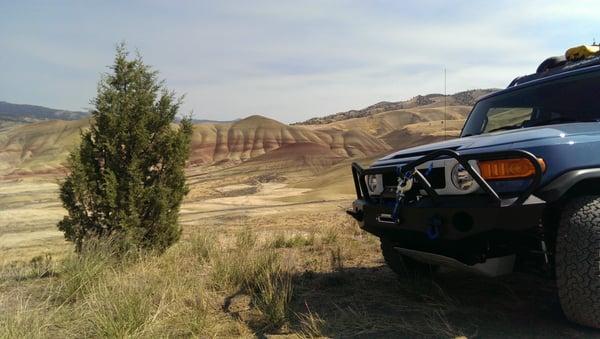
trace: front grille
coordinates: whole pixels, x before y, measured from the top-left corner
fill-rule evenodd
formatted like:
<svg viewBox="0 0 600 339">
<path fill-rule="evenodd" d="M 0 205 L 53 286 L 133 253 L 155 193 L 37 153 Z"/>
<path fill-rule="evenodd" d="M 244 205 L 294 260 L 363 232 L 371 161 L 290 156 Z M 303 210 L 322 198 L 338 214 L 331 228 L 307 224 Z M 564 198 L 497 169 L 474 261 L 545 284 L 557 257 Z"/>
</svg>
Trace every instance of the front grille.
<svg viewBox="0 0 600 339">
<path fill-rule="evenodd" d="M 430 173 L 426 177 L 434 189 L 440 189 L 445 188 L 446 184 L 445 179 L 445 167 L 438 167 L 436 168 L 432 168 Z M 398 183 L 396 175 L 392 174 L 383 174 L 383 182 L 387 192 L 387 187 L 393 187 L 395 191 L 395 189 Z M 428 169 L 418 169 L 424 176 L 428 171 Z"/>
<path fill-rule="evenodd" d="M 445 188 L 446 184 L 445 179 L 445 168 L 443 167 L 439 167 L 437 168 L 433 168 L 430 173 L 426 177 L 426 178 L 432 186 L 432 188 L 436 189 L 440 189 Z M 428 170 L 420 170 L 418 171 L 425 175 Z"/>
</svg>

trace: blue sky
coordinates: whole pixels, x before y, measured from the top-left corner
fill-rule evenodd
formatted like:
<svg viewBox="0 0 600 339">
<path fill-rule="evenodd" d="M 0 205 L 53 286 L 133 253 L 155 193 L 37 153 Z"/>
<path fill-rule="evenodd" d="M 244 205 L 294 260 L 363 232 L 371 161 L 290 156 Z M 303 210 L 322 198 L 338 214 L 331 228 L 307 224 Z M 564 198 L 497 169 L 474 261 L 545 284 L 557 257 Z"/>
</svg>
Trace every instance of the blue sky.
<svg viewBox="0 0 600 339">
<path fill-rule="evenodd" d="M 447 68 L 449 93 L 474 88 L 504 87 L 514 76 L 532 72 L 546 56 L 561 54 L 568 47 L 599 40 L 598 17 L 600 2 L 593 1 L 353 1 L 19 1 L 0 0 L 0 100 L 75 110 L 89 109 L 100 75 L 112 61 L 116 42 L 126 41 L 130 49 L 140 51 L 146 62 L 154 66 L 171 89 L 186 96 L 182 113 L 193 111 L 194 118 L 228 120 L 259 113 L 288 123 L 350 109 L 358 109 L 383 100 L 397 101 L 421 94 L 443 91 L 443 69 Z"/>
</svg>

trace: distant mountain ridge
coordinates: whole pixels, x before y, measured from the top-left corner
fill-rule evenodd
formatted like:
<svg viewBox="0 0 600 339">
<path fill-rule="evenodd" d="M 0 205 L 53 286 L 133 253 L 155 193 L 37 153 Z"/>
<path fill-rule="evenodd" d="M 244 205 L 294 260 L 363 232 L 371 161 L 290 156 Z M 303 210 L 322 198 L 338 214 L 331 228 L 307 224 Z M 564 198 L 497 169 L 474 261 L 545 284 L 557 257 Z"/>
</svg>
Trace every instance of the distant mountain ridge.
<svg viewBox="0 0 600 339">
<path fill-rule="evenodd" d="M 383 101 L 359 110 L 352 110 L 333 114 L 322 117 L 315 117 L 302 122 L 298 122 L 291 125 L 316 125 L 325 124 L 337 121 L 370 116 L 378 113 L 403 109 L 407 109 L 419 107 L 439 107 L 444 105 L 444 94 L 433 93 L 435 94 L 419 95 L 408 100 L 395 102 L 389 102 Z M 447 106 L 473 106 L 477 99 L 485 95 L 498 91 L 500 89 L 476 89 L 459 92 L 445 97 Z"/>
<path fill-rule="evenodd" d="M 344 120 L 369 116 L 383 112 L 420 107 L 439 107 L 444 104 L 444 94 L 434 93 L 433 94 L 419 95 L 407 100 L 395 102 L 391 102 L 383 101 L 359 110 L 351 110 L 332 114 L 321 117 L 315 117 L 302 122 L 293 123 L 290 125 L 319 125 Z M 82 111 L 73 111 L 51 108 L 35 105 L 8 103 L 10 102 L 0 101 L 0 122 L 4 121 L 24 123 L 48 120 L 77 120 L 88 117 L 91 113 Z M 446 97 L 446 104 L 449 106 L 472 106 L 478 98 L 499 90 L 500 89 L 474 89 L 455 93 Z M 196 124 L 209 123 L 229 123 L 239 121 L 240 119 L 228 121 L 220 121 L 200 119 L 192 119 L 192 122 Z"/>
<path fill-rule="evenodd" d="M 16 104 L 3 101 L 0 101 L 0 120 L 15 122 L 25 123 L 49 120 L 78 120 L 90 116 L 90 112 L 78 111 L 72 111 L 45 107 L 36 105 L 20 104 Z M 197 119 L 192 118 L 192 123 L 196 124 L 211 123 L 228 123 L 237 121 L 242 119 L 228 120 L 219 120 Z M 177 117 L 175 121 L 180 121 L 181 117 Z"/>
<path fill-rule="evenodd" d="M 31 122 L 47 120 L 78 120 L 89 116 L 89 113 L 81 111 L 72 111 L 59 109 L 55 109 L 42 106 L 22 104 L 16 104 L 3 101 L 0 101 L 0 120 L 4 120 L 20 122 Z"/>
</svg>

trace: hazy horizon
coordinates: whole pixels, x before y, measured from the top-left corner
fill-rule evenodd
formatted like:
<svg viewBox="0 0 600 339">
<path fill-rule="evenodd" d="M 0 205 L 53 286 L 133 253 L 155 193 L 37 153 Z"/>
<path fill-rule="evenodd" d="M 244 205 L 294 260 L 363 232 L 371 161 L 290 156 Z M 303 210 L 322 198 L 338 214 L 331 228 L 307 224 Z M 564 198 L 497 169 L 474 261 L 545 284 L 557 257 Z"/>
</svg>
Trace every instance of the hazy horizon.
<svg viewBox="0 0 600 339">
<path fill-rule="evenodd" d="M 385 1 L 367 2 L 351 1 L 305 2 L 301 5 L 276 1 L 244 2 L 182 2 L 172 3 L 157 1 L 84 3 L 73 1 L 0 3 L 0 42 L 5 47 L 0 57 L 0 100 L 78 111 L 87 109 L 96 92 L 96 84 L 100 75 L 112 61 L 116 43 L 125 40 L 132 51 L 139 50 L 147 63 L 159 71 L 169 88 L 187 96 L 181 114 L 192 111 L 195 119 L 232 120 L 258 113 L 284 122 L 292 122 L 352 109 L 359 109 L 381 101 L 400 101 L 421 94 L 444 92 L 443 69 L 447 69 L 447 93 L 453 93 L 474 88 L 503 88 L 516 76 L 532 72 L 546 56 L 561 54 L 568 47 L 592 42 L 595 37 L 595 13 L 600 4 L 588 0 L 570 4 L 536 1 L 526 3 L 503 1 L 492 4 L 480 3 L 429 1 L 416 5 Z"/>
</svg>

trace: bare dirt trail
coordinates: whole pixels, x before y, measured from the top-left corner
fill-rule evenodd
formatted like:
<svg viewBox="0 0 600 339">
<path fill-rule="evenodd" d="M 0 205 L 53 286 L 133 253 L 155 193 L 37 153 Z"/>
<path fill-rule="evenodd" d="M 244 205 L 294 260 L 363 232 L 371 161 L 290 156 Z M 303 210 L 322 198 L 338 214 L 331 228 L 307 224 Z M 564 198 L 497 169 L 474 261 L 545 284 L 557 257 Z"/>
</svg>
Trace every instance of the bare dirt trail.
<svg viewBox="0 0 600 339">
<path fill-rule="evenodd" d="M 285 200 L 289 198 L 295 198 L 311 191 L 311 189 L 290 187 L 287 183 L 261 183 L 257 185 L 242 184 L 225 186 L 215 190 L 221 193 L 225 193 L 223 197 L 186 201 L 181 210 L 181 221 L 185 224 L 193 223 L 202 218 L 217 218 L 221 216 L 256 216 L 283 213 L 292 214 L 316 209 L 321 209 L 325 206 L 335 206 L 348 203 L 348 199 L 335 197 L 333 199 L 309 200 L 298 202 L 290 202 Z M 240 195 L 234 194 L 241 191 L 252 191 L 252 194 Z"/>
</svg>

